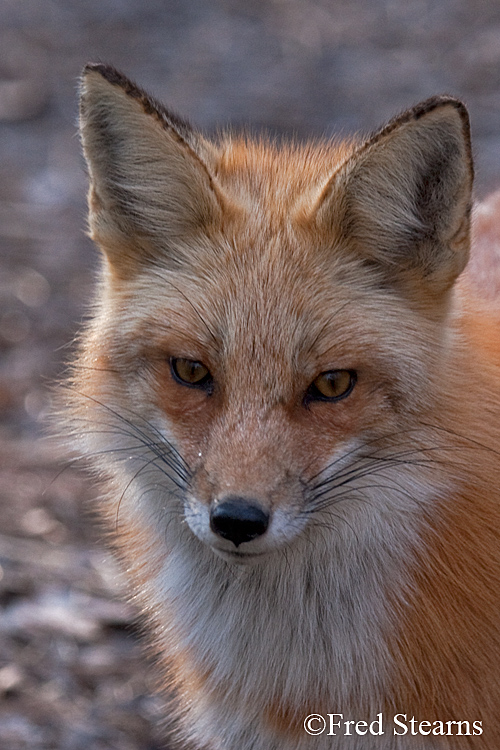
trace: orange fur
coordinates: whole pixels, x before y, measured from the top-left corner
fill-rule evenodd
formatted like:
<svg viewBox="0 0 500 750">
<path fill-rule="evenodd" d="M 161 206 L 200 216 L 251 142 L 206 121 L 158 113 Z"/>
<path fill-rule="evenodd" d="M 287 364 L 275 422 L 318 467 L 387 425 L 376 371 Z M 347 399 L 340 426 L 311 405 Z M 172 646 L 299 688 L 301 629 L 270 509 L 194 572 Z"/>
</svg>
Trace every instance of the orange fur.
<svg viewBox="0 0 500 750">
<path fill-rule="evenodd" d="M 84 334 L 67 398 L 67 426 L 106 484 L 100 510 L 144 616 L 164 689 L 171 691 L 180 740 L 199 750 L 323 750 L 331 747 L 378 750 L 470 747 L 496 750 L 500 737 L 500 379 L 500 323 L 497 237 L 500 215 L 497 198 L 477 211 L 472 261 L 468 265 L 472 170 L 467 113 L 462 103 L 447 97 L 431 99 L 401 115 L 365 142 L 278 144 L 227 135 L 214 142 L 202 137 L 114 70 L 100 65 L 86 69 L 82 99 L 82 134 L 90 175 L 90 230 L 103 252 L 102 276 L 93 318 Z M 308 713 L 340 713 L 348 720 L 371 722 L 382 712 L 387 730 L 381 735 L 308 736 L 302 725 Z M 455 722 L 456 733 L 400 736 L 392 732 L 391 716 L 400 712 L 424 722 Z M 458 722 L 481 722 L 481 733 L 460 736 Z"/>
</svg>

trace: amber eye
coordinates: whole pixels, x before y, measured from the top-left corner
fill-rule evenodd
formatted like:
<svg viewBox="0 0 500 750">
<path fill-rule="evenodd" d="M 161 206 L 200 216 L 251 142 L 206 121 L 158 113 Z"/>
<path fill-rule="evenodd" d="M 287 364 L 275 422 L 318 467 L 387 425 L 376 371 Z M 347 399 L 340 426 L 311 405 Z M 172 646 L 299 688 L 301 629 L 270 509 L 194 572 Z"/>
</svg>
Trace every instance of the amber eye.
<svg viewBox="0 0 500 750">
<path fill-rule="evenodd" d="M 312 383 L 307 392 L 306 396 L 308 400 L 318 400 L 337 401 L 349 395 L 351 392 L 356 382 L 356 372 L 352 370 L 332 370 L 321 373 Z"/>
<path fill-rule="evenodd" d="M 207 367 L 200 362 L 183 358 L 171 358 L 170 363 L 172 374 L 175 380 L 180 383 L 187 386 L 208 389 L 212 382 L 212 377 Z"/>
</svg>

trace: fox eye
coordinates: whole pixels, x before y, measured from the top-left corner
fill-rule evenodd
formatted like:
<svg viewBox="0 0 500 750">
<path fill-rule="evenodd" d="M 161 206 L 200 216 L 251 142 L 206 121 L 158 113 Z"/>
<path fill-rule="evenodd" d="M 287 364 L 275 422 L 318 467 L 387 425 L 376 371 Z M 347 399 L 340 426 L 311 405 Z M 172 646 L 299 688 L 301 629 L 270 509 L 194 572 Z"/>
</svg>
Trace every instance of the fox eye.
<svg viewBox="0 0 500 750">
<path fill-rule="evenodd" d="M 212 377 L 207 367 L 200 362 L 183 358 L 171 358 L 170 363 L 171 371 L 173 376 L 176 381 L 183 385 L 207 389 L 212 384 Z"/>
<path fill-rule="evenodd" d="M 351 392 L 356 382 L 356 372 L 352 370 L 340 370 L 323 371 L 313 382 L 306 393 L 307 400 L 312 400 L 337 401 L 348 396 Z"/>
</svg>

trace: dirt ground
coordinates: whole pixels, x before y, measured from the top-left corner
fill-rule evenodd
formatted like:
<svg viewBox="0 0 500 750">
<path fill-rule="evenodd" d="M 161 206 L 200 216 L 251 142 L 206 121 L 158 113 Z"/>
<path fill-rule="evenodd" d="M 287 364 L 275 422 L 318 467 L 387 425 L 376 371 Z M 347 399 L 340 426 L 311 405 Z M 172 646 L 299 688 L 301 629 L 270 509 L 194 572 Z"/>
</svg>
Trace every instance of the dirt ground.
<svg viewBox="0 0 500 750">
<path fill-rule="evenodd" d="M 494 0 L 230 0 L 0 0 L 0 718 L 0 750 L 159 750 L 166 747 L 158 725 L 162 705 L 151 693 L 152 669 L 140 652 L 132 609 L 120 600 L 119 572 L 100 545 L 88 511 L 96 488 L 42 435 L 50 400 L 49 384 L 60 376 L 90 297 L 98 254 L 84 235 L 86 181 L 76 130 L 78 74 L 86 60 L 111 62 L 186 117 L 209 131 L 226 123 L 299 136 L 369 131 L 400 110 L 435 93 L 449 92 L 464 98 L 470 108 L 476 157 L 478 197 L 500 186 L 500 5 Z"/>
</svg>

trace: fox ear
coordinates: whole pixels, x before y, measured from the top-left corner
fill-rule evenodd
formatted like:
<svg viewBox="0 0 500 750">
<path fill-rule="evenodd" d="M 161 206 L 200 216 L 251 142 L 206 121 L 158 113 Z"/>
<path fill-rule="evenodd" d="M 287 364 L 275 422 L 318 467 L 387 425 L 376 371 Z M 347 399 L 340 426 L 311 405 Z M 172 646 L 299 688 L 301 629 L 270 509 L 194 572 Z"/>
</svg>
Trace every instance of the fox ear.
<svg viewBox="0 0 500 750">
<path fill-rule="evenodd" d="M 85 67 L 82 83 L 80 125 L 84 151 L 90 175 L 89 216 L 91 235 L 104 251 L 115 271 L 122 275 L 130 273 L 142 258 L 161 254 L 175 265 L 182 260 L 180 239 L 214 223 L 220 214 L 221 198 L 206 164 L 210 157 L 210 146 L 185 123 L 170 114 L 158 103 L 111 67 L 91 63 Z"/>
<path fill-rule="evenodd" d="M 320 226 L 328 226 L 344 244 L 371 263 L 375 263 L 385 277 L 394 282 L 426 284 L 430 292 L 440 294 L 450 287 L 468 261 L 471 196 L 473 176 L 468 115 L 465 106 L 459 101 L 450 97 L 435 97 L 424 102 L 396 118 L 356 150 L 325 187 L 316 208 L 316 219 Z"/>
</svg>

